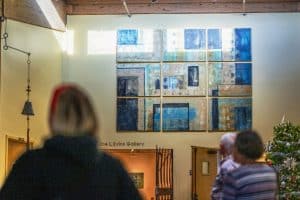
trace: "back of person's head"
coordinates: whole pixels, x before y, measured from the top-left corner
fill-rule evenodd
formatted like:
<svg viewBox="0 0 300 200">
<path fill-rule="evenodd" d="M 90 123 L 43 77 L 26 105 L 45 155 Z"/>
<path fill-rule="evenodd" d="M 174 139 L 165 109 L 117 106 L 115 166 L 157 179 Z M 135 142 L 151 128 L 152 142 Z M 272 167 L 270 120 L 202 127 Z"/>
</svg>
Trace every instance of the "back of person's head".
<svg viewBox="0 0 300 200">
<path fill-rule="evenodd" d="M 86 93 L 79 87 L 73 84 L 63 84 L 58 86 L 54 89 L 51 101 L 49 115 L 49 123 L 51 131 L 53 135 L 76 136 L 81 136 L 86 135 L 95 136 L 98 126 L 98 121 L 92 105 Z"/>
<path fill-rule="evenodd" d="M 246 131 L 244 131 L 239 133 L 236 138 L 235 143 L 235 147 L 239 154 L 240 154 L 246 158 L 247 159 L 251 160 L 255 160 L 261 157 L 264 151 L 264 146 L 261 138 L 258 134 L 257 132 L 250 130 Z"/>
<path fill-rule="evenodd" d="M 225 152 L 222 154 L 232 154 L 234 143 L 235 143 L 236 133 L 226 133 L 223 135 L 222 136 L 220 140 L 220 147 L 224 149 L 221 150 Z"/>
</svg>

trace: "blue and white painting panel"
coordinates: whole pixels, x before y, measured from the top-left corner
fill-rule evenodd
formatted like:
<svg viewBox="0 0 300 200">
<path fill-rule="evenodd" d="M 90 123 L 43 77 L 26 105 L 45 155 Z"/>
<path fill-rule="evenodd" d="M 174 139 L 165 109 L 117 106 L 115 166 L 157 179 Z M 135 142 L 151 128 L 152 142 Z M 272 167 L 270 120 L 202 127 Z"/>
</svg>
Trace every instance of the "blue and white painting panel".
<svg viewBox="0 0 300 200">
<path fill-rule="evenodd" d="M 252 57 L 251 52 L 251 29 L 249 28 L 237 28 L 235 29 L 222 29 L 222 60 L 225 61 L 251 61 Z"/>
<path fill-rule="evenodd" d="M 252 57 L 251 52 L 251 28 L 238 28 L 234 29 L 207 29 L 208 41 L 208 61 L 251 61 Z"/>
<path fill-rule="evenodd" d="M 164 98 L 162 107 L 163 111 L 162 116 L 162 131 L 204 131 L 207 127 L 206 119 L 207 105 L 205 98 L 190 99 L 184 98 Z M 160 119 L 161 115 L 160 111 L 161 109 L 159 105 L 153 105 L 153 112 L 154 130 L 160 130 Z"/>
<path fill-rule="evenodd" d="M 189 131 L 189 104 L 185 103 L 169 103 L 167 104 L 163 104 L 163 114 L 162 112 L 163 120 L 163 131 Z M 154 113 L 154 131 L 158 131 L 160 128 L 160 105 L 156 103 L 153 107 Z"/>
<path fill-rule="evenodd" d="M 125 29 L 121 30 L 118 30 L 117 39 L 118 45 L 137 45 L 138 41 L 138 30 L 136 29 Z"/>
<path fill-rule="evenodd" d="M 155 131 L 160 131 L 160 126 L 157 126 L 157 124 L 160 124 L 160 121 L 154 120 L 157 118 L 157 114 L 158 113 L 154 114 L 154 107 L 157 107 L 155 106 L 160 105 L 160 98 L 145 98 L 145 131 L 152 131 L 157 132 Z"/>
<path fill-rule="evenodd" d="M 249 28 L 238 28 L 236 29 L 235 30 L 235 60 L 238 61 L 250 61 L 252 60 L 251 47 L 251 29 Z"/>
<path fill-rule="evenodd" d="M 117 56 L 116 58 L 117 62 L 140 62 L 155 61 L 159 62 L 161 59 L 161 49 L 162 39 L 161 35 L 162 35 L 160 30 L 146 29 L 140 30 L 142 29 L 121 29 L 117 31 Z"/>
<path fill-rule="evenodd" d="M 153 131 L 153 105 L 160 104 L 160 99 L 158 98 L 118 98 L 117 101 L 117 131 Z"/>
<path fill-rule="evenodd" d="M 163 49 L 163 61 L 206 61 L 206 29 L 168 29 L 163 31 L 163 39 L 164 37 L 163 44 L 164 42 Z"/>
<path fill-rule="evenodd" d="M 153 63 L 145 64 L 130 63 L 126 64 L 117 64 L 117 96 L 160 96 L 160 64 Z"/>
<path fill-rule="evenodd" d="M 160 98 L 145 98 L 145 131 L 151 131 L 156 132 L 158 131 L 159 133 L 160 129 L 160 114 L 156 113 L 153 112 L 155 111 L 154 107 L 160 107 Z M 159 116 L 157 116 L 158 114 Z"/>
<path fill-rule="evenodd" d="M 252 63 L 232 63 L 228 62 L 224 63 L 218 62 L 208 63 L 208 95 L 211 96 L 252 96 Z"/>
<path fill-rule="evenodd" d="M 234 61 L 235 59 L 235 42 L 234 29 L 222 29 L 222 61 Z"/>
<path fill-rule="evenodd" d="M 164 64 L 162 69 L 163 77 L 163 95 L 166 96 L 206 96 L 206 68 L 204 63 L 179 63 L 173 64 Z"/>
<path fill-rule="evenodd" d="M 204 29 L 184 29 L 184 49 L 189 50 L 187 49 L 194 50 L 200 50 L 198 49 L 205 50 L 206 48 L 206 30 Z"/>
<path fill-rule="evenodd" d="M 252 128 L 252 98 L 211 98 L 209 104 L 209 129 L 213 131 L 240 131 L 247 130 Z"/>
<path fill-rule="evenodd" d="M 208 58 L 208 61 L 221 61 L 222 59 L 222 29 L 208 29 L 207 32 L 207 36 L 208 50 L 207 54 Z"/>
<path fill-rule="evenodd" d="M 117 131 L 144 131 L 145 129 L 144 116 L 144 99 L 134 98 L 118 98 L 117 101 Z"/>
</svg>

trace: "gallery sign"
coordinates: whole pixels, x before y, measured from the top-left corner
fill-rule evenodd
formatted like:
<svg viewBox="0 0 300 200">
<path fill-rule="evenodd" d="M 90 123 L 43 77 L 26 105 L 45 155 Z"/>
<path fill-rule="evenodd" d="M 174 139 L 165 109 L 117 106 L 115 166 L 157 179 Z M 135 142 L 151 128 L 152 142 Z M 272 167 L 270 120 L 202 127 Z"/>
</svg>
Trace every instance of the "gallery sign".
<svg viewBox="0 0 300 200">
<path fill-rule="evenodd" d="M 100 146 L 103 147 L 142 147 L 144 146 L 144 142 L 130 141 L 102 141 L 101 143 L 100 141 Z"/>
</svg>

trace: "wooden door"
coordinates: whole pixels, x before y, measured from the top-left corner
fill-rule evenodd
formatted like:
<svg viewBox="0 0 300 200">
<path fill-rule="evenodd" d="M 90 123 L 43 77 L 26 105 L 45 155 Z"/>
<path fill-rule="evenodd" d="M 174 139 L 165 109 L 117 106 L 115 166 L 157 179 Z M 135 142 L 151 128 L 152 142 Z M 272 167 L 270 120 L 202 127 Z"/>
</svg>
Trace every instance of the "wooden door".
<svg viewBox="0 0 300 200">
<path fill-rule="evenodd" d="M 195 200 L 210 200 L 210 195 L 211 189 L 215 179 L 215 177 L 217 173 L 217 151 L 216 149 L 208 148 L 196 147 L 192 147 L 192 199 Z"/>
<path fill-rule="evenodd" d="M 26 141 L 22 138 L 15 138 L 7 136 L 6 139 L 7 144 L 6 165 L 6 175 L 8 174 L 16 160 L 26 151 Z M 31 141 L 30 146 L 31 148 L 33 144 L 33 143 Z"/>
</svg>

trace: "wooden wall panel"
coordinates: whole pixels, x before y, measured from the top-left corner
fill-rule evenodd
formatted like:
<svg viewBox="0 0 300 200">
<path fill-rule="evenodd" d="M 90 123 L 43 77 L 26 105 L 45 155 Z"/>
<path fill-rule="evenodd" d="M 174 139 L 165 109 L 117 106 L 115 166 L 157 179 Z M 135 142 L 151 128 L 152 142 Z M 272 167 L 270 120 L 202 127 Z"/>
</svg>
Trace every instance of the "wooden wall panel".
<svg viewBox="0 0 300 200">
<path fill-rule="evenodd" d="M 30 24 L 48 28 L 63 31 L 65 31 L 66 18 L 66 14 L 65 3 L 63 0 L 43 0 L 38 2 L 52 4 L 54 7 L 54 9 L 49 9 L 43 10 L 37 2 L 37 0 L 4 0 L 4 16 L 10 19 Z M 57 13 L 54 13 L 56 8 Z M 51 8 L 48 5 L 47 8 Z"/>
</svg>

